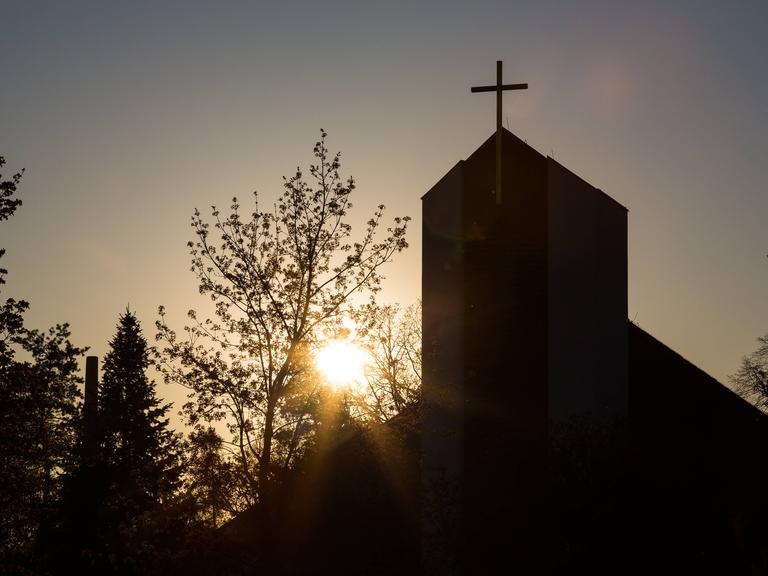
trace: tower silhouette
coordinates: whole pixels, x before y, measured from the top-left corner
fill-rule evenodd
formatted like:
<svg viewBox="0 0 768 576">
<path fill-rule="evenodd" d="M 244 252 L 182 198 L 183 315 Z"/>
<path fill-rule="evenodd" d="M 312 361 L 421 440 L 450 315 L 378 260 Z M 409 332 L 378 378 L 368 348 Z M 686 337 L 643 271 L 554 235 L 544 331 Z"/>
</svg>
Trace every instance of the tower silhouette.
<svg viewBox="0 0 768 576">
<path fill-rule="evenodd" d="M 614 200 L 502 128 L 503 203 L 495 200 L 495 142 L 492 136 L 464 161 L 457 163 L 423 198 L 424 414 L 425 547 L 426 561 L 436 573 L 448 566 L 473 567 L 471 573 L 483 573 L 502 562 L 523 573 L 542 573 L 550 543 L 558 529 L 551 484 L 552 446 L 563 425 L 580 418 L 586 426 L 611 431 L 627 418 L 627 210 Z"/>
</svg>

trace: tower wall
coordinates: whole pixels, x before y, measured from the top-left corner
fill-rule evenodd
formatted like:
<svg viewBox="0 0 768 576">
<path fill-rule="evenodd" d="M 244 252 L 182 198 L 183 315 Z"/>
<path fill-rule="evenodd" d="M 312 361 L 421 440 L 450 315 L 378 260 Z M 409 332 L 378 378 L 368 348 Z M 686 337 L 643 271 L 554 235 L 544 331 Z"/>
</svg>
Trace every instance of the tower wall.
<svg viewBox="0 0 768 576">
<path fill-rule="evenodd" d="M 430 573 L 447 574 L 462 564 L 459 545 L 462 517 L 461 489 L 464 483 L 464 300 L 464 257 L 462 228 L 464 165 L 461 161 L 437 183 L 423 201 L 422 258 L 423 294 L 428 297 L 423 300 L 423 404 L 430 408 L 422 413 L 422 479 L 424 487 L 424 563 Z"/>
<path fill-rule="evenodd" d="M 604 421 L 627 416 L 627 212 L 625 208 L 551 159 L 547 158 L 548 220 L 548 359 L 549 417 L 551 421 L 561 421 L 572 417 L 589 415 Z"/>
<path fill-rule="evenodd" d="M 508 132 L 503 133 L 502 204 L 495 203 L 495 138 L 491 138 L 465 161 L 464 200 L 464 293 L 465 481 L 464 514 L 465 542 L 477 568 L 490 572 L 499 558 L 483 552 L 514 548 L 514 569 L 525 571 L 538 563 L 543 552 L 545 495 L 540 488 L 546 483 L 547 390 L 546 301 L 547 296 L 546 237 L 546 159 Z"/>
<path fill-rule="evenodd" d="M 497 205 L 495 191 L 495 137 L 491 137 L 423 197 L 424 445 L 425 481 L 442 470 L 458 482 L 457 501 L 446 507 L 459 512 L 459 532 L 449 530 L 446 558 L 471 559 L 472 572 L 493 571 L 502 557 L 514 560 L 509 568 L 524 573 L 545 573 L 553 541 L 553 483 L 561 481 L 552 477 L 551 421 L 584 414 L 601 418 L 626 415 L 626 210 L 600 192 L 504 130 L 502 162 L 503 202 Z"/>
</svg>

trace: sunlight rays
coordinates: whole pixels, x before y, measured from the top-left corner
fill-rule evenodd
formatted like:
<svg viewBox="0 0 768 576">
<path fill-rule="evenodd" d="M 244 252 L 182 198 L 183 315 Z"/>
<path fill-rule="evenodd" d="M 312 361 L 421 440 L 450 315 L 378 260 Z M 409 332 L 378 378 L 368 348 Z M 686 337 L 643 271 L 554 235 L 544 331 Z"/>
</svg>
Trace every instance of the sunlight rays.
<svg viewBox="0 0 768 576">
<path fill-rule="evenodd" d="M 334 391 L 349 389 L 358 392 L 365 384 L 365 369 L 369 359 L 365 351 L 354 343 L 346 339 L 333 339 L 325 342 L 315 355 L 315 363 L 317 368 Z"/>
</svg>

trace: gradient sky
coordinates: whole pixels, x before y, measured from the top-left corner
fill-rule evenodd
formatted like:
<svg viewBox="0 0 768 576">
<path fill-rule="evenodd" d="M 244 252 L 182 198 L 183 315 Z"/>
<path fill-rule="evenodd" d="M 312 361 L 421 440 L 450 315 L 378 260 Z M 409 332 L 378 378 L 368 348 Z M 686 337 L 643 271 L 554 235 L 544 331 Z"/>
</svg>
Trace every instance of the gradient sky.
<svg viewBox="0 0 768 576">
<path fill-rule="evenodd" d="M 3 57 L 0 96 L 0 153 L 9 161 L 5 171 L 27 168 L 19 191 L 24 204 L 11 220 L 0 225 L 0 245 L 8 249 L 2 265 L 11 271 L 3 295 L 29 299 L 28 325 L 43 328 L 63 320 L 71 323 L 74 341 L 102 357 L 125 305 L 135 310 L 151 343 L 158 304 L 166 305 L 171 323 L 181 329 L 187 308 L 201 306 L 186 247 L 194 207 L 227 206 L 232 195 L 245 199 L 256 189 L 267 203 L 281 191 L 281 177 L 308 163 L 321 126 L 329 132 L 329 147 L 341 150 L 343 171 L 359 183 L 353 220 L 362 221 L 376 203 L 386 203 L 390 215 L 409 214 L 414 218 L 409 250 L 387 272 L 386 297 L 408 304 L 420 291 L 420 196 L 458 160 L 467 157 L 495 128 L 493 96 L 469 93 L 470 86 L 495 82 L 495 60 L 504 60 L 505 82 L 529 82 L 530 90 L 505 94 L 505 122 L 511 130 L 629 208 L 629 312 L 639 325 L 723 382 L 768 328 L 768 227 L 768 171 L 764 155 L 768 147 L 767 3 L 763 2 L 633 2 L 632 8 L 615 2 L 304 2 L 48 2 L 0 0 L 0 53 Z M 160 385 L 160 394 L 178 402 L 184 393 Z"/>
</svg>

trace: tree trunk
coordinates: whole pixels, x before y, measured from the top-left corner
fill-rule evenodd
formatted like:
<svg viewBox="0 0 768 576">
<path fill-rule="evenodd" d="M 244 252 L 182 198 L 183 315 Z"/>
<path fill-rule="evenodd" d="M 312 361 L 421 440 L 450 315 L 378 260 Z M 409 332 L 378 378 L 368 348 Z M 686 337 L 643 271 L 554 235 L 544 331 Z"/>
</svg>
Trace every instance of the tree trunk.
<svg viewBox="0 0 768 576">
<path fill-rule="evenodd" d="M 276 403 L 274 399 L 270 398 L 267 403 L 265 418 L 263 442 L 262 451 L 260 461 L 258 478 L 259 482 L 259 501 L 264 502 L 268 499 L 269 485 L 269 474 L 271 466 L 271 455 L 274 421 Z"/>
</svg>

